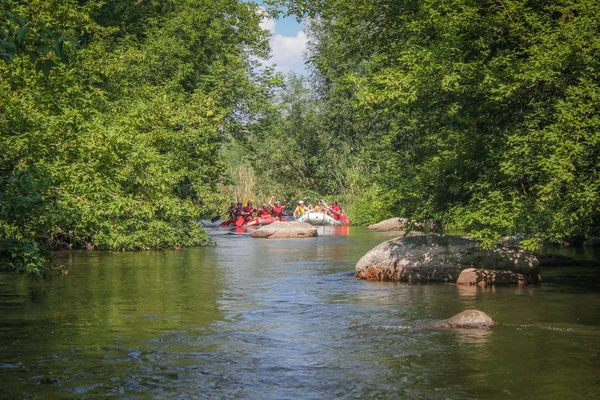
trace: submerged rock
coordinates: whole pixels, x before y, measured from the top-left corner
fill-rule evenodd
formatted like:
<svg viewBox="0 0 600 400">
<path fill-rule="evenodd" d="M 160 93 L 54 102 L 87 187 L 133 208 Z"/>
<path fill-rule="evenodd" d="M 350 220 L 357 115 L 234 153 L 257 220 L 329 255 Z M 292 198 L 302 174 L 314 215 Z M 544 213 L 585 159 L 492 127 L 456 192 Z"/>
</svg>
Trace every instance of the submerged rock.
<svg viewBox="0 0 600 400">
<path fill-rule="evenodd" d="M 532 253 L 500 245 L 493 249 L 487 250 L 482 249 L 477 241 L 459 236 L 442 236 L 433 234 L 427 235 L 392 239 L 382 243 L 365 254 L 355 266 L 355 277 L 363 279 L 379 281 L 428 282 L 456 282 L 462 270 L 469 268 L 492 270 L 509 271 L 523 276 L 523 281 L 530 283 L 540 282 L 541 278 L 538 261 Z"/>
<path fill-rule="evenodd" d="M 472 329 L 489 329 L 493 327 L 495 323 L 490 316 L 483 312 L 478 310 L 466 310 L 446 320 L 431 324 L 429 327 L 451 329 L 451 328 Z"/>
<path fill-rule="evenodd" d="M 568 246 L 549 242 L 544 242 L 542 248 L 533 253 L 539 262 L 540 267 L 552 267 L 575 266 L 598 266 L 598 263 L 590 260 L 583 260 L 574 258 L 560 254 L 552 253 L 556 249 L 564 248 Z M 511 236 L 503 238 L 503 244 L 507 246 L 516 248 L 520 247 L 521 243 L 526 237 L 524 236 Z M 600 238 L 595 238 L 599 241 L 597 245 L 600 245 Z M 594 237 L 592 238 L 590 243 L 593 243 Z M 589 244 L 588 246 L 593 246 L 593 244 Z"/>
<path fill-rule="evenodd" d="M 126 356 L 131 360 L 135 360 L 139 358 L 139 355 L 140 357 L 142 353 L 138 351 L 135 351 L 130 353 Z"/>
<path fill-rule="evenodd" d="M 317 228 L 307 223 L 294 221 L 296 222 L 277 222 L 264 226 L 252 233 L 252 238 L 265 238 L 269 239 L 280 238 L 300 238 L 317 237 Z"/>
<path fill-rule="evenodd" d="M 600 246 L 600 237 L 592 237 L 583 243 L 583 246 L 586 247 L 596 247 Z"/>
<path fill-rule="evenodd" d="M 42 385 L 59 384 L 60 382 L 61 381 L 57 378 L 51 377 L 41 377 L 36 383 L 37 385 L 44 384 Z"/>
<path fill-rule="evenodd" d="M 599 264 L 591 260 L 580 260 L 570 257 L 558 254 L 544 254 L 536 252 L 535 255 L 538 260 L 541 267 L 553 267 L 576 266 L 598 266 Z"/>
</svg>

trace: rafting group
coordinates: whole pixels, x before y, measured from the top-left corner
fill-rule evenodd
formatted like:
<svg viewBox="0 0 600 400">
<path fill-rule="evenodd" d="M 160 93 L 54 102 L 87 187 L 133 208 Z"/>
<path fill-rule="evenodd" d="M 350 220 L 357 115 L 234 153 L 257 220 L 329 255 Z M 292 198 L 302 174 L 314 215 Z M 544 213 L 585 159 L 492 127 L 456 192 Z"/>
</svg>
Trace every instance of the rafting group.
<svg viewBox="0 0 600 400">
<path fill-rule="evenodd" d="M 220 226 L 249 226 L 264 225 L 279 221 L 289 221 L 294 220 L 306 222 L 315 225 L 332 225 L 349 224 L 350 220 L 343 214 L 343 210 L 335 200 L 328 206 L 322 199 L 318 200 L 316 206 L 309 204 L 307 206 L 303 200 L 299 200 L 291 216 L 289 214 L 287 201 L 281 202 L 273 195 L 268 204 L 263 204 L 258 208 L 254 207 L 252 200 L 249 200 L 245 205 L 240 202 L 231 202 L 230 206 L 227 212 L 229 219 L 221 223 Z"/>
</svg>

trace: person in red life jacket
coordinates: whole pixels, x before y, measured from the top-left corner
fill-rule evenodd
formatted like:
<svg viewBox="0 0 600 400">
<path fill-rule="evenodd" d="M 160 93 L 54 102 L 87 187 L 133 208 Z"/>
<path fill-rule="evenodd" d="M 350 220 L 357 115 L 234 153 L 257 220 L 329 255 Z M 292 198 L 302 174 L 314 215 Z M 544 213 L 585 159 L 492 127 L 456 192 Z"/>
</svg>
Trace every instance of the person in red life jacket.
<svg viewBox="0 0 600 400">
<path fill-rule="evenodd" d="M 236 207 L 235 208 L 232 212 L 230 223 L 235 223 L 235 221 L 241 218 L 243 218 L 242 211 L 243 213 L 243 206 L 241 202 L 238 202 Z"/>
<path fill-rule="evenodd" d="M 339 220 L 340 219 L 340 215 L 343 215 L 343 209 L 341 208 L 336 200 L 334 200 L 329 208 L 329 212 L 327 213 L 335 219 L 335 220 Z"/>
<path fill-rule="evenodd" d="M 283 204 L 285 205 L 281 205 L 280 201 L 275 201 L 274 203 L 272 202 L 276 199 L 275 196 L 272 196 L 269 202 L 269 204 L 271 207 L 271 215 L 278 221 L 282 219 L 284 211 L 286 207 L 286 203 Z"/>
<path fill-rule="evenodd" d="M 263 204 L 261 208 L 257 211 L 257 215 L 256 213 L 257 218 L 262 218 L 270 216 L 270 212 L 269 208 L 267 204 Z"/>
<path fill-rule="evenodd" d="M 234 221 L 235 220 L 236 204 L 236 203 L 232 201 L 228 210 L 227 211 L 229 218 L 230 221 Z"/>
<path fill-rule="evenodd" d="M 253 216 L 256 211 L 253 206 L 252 200 L 249 200 L 246 205 L 247 206 L 243 207 L 241 215 L 248 221 L 254 218 L 253 217 Z"/>
</svg>

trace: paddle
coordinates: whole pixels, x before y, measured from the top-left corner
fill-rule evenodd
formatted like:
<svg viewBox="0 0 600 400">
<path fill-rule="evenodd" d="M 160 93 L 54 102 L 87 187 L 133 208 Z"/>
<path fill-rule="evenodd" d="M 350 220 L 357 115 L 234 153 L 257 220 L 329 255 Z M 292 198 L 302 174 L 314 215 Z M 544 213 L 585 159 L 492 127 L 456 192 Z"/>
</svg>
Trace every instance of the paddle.
<svg viewBox="0 0 600 400">
<path fill-rule="evenodd" d="M 210 219 L 211 222 L 213 223 L 220 219 L 221 219 L 221 217 L 225 215 L 225 214 L 229 212 L 227 211 L 225 212 L 220 214 Z"/>
<path fill-rule="evenodd" d="M 244 223 L 245 222 L 247 217 L 252 218 L 252 216 L 255 211 L 252 207 L 250 210 L 250 212 L 244 211 L 245 210 L 247 206 L 242 210 L 241 214 L 242 218 L 240 218 L 235 221 L 235 225 L 238 227 L 241 227 Z"/>
<path fill-rule="evenodd" d="M 347 217 L 343 215 L 339 214 L 339 216 L 340 220 L 349 225 L 351 224 L 350 219 Z"/>
<path fill-rule="evenodd" d="M 333 213 L 338 216 L 339 220 L 340 220 L 345 223 L 349 225 L 350 223 L 350 219 L 346 217 L 346 216 L 339 213 L 335 211 L 328 207 L 329 210 Z"/>
</svg>

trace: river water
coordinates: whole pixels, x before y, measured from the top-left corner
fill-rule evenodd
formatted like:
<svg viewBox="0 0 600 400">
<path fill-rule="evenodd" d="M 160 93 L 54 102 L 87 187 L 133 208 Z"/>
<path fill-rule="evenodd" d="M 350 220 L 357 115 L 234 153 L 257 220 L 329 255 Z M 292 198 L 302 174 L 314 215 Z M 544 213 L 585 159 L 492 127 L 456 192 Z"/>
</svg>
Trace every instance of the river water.
<svg viewBox="0 0 600 400">
<path fill-rule="evenodd" d="M 599 398 L 600 390 L 600 270 L 592 267 L 564 267 L 543 270 L 544 283 L 535 286 L 486 289 L 437 284 L 403 284 L 360 281 L 351 276 L 357 260 L 367 251 L 390 236 L 354 227 L 323 227 L 318 238 L 295 240 L 257 240 L 242 231 L 211 230 L 217 246 L 158 252 L 127 253 L 107 252 L 65 252 L 56 254 L 56 261 L 65 265 L 71 274 L 37 280 L 0 274 L 0 397 L 5 398 L 190 398 L 303 399 L 355 398 L 408 399 L 540 399 Z M 444 319 L 469 308 L 481 309 L 500 323 L 491 331 L 445 331 L 414 328 L 419 324 Z M 579 251 L 575 256 L 600 260 L 599 254 Z"/>
</svg>

